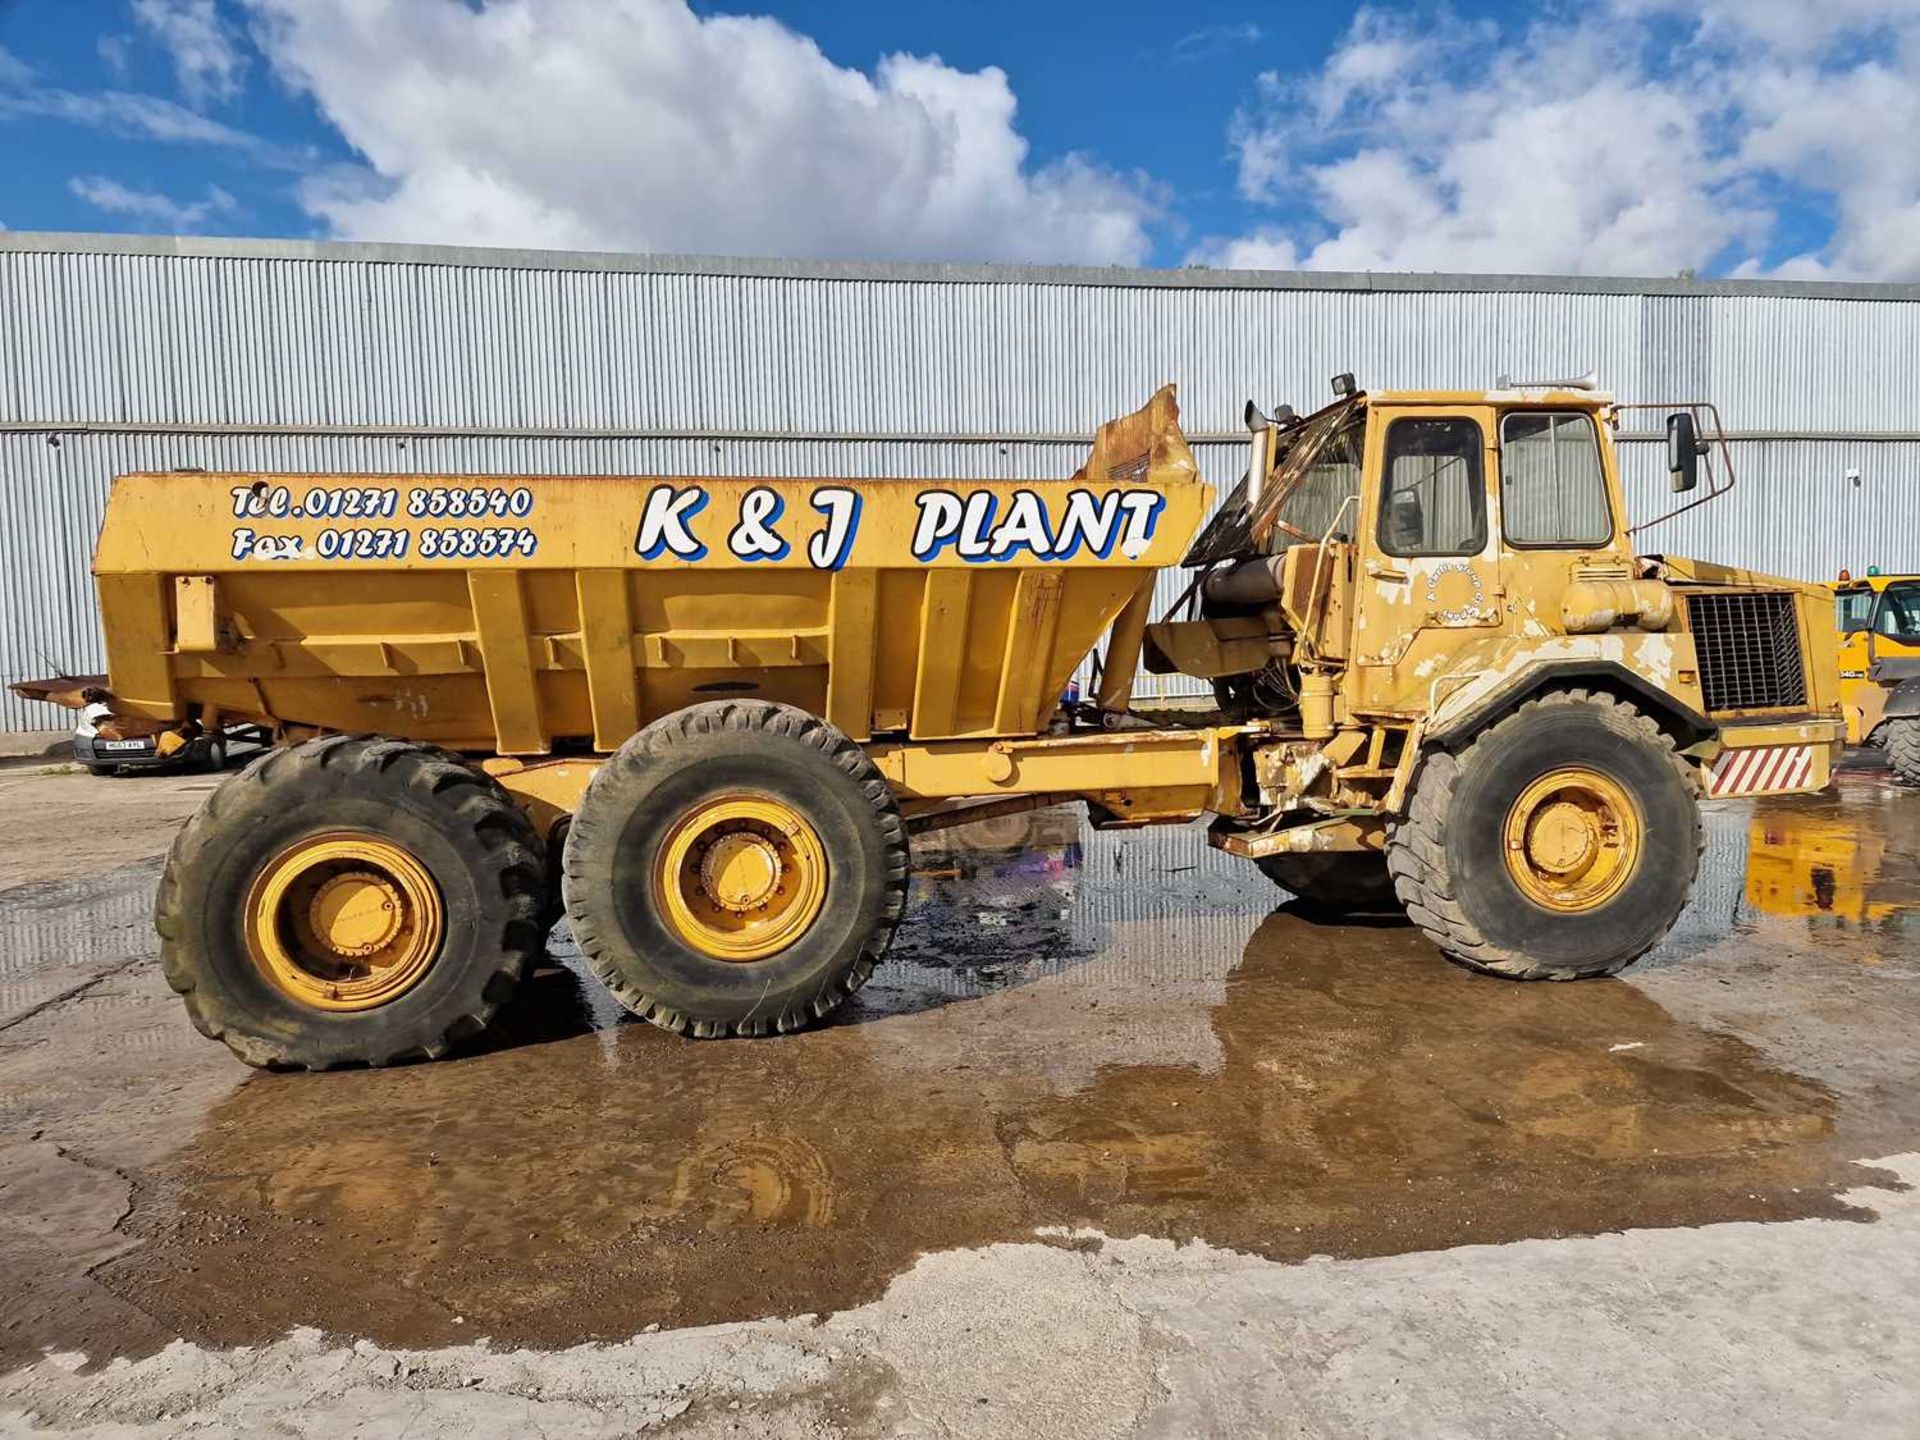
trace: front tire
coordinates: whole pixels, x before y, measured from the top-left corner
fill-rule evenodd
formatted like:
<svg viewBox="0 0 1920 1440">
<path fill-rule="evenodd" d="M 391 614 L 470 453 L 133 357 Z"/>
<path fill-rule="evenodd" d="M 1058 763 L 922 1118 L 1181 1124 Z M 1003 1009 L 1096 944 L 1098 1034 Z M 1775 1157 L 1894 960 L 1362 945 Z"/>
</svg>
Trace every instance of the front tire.
<svg viewBox="0 0 1920 1440">
<path fill-rule="evenodd" d="M 1479 972 L 1520 979 L 1571 979 L 1614 974 L 1649 951 L 1668 933 L 1689 898 L 1703 843 L 1693 775 L 1666 735 L 1646 715 L 1604 693 L 1566 690 L 1527 703 L 1455 754 L 1438 752 L 1425 759 L 1405 820 L 1392 827 L 1388 864 L 1409 915 L 1450 959 Z"/>
<path fill-rule="evenodd" d="M 546 886 L 544 854 L 532 823 L 495 782 L 442 751 L 396 740 L 338 735 L 267 753 L 222 783 L 176 837 L 155 900 L 164 972 L 202 1034 L 221 1040 L 248 1064 L 314 1070 L 438 1057 L 485 1027 L 545 946 L 539 915 Z"/>
<path fill-rule="evenodd" d="M 758 701 L 723 701 L 694 705 L 652 723 L 627 742 L 596 774 L 574 816 L 564 849 L 562 892 L 573 935 L 594 972 L 631 1011 L 661 1028 L 704 1038 L 791 1032 L 830 1012 L 864 984 L 889 944 L 905 906 L 908 860 L 906 833 L 890 788 L 863 750 L 835 727 L 795 707 Z"/>
</svg>

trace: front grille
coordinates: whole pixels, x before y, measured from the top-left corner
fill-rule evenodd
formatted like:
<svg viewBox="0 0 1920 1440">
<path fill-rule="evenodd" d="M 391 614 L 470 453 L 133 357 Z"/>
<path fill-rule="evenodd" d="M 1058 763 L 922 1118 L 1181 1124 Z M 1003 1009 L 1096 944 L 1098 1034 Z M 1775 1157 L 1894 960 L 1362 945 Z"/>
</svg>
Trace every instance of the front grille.
<svg viewBox="0 0 1920 1440">
<path fill-rule="evenodd" d="M 1694 636 L 1706 709 L 1710 712 L 1752 709 L 1798 708 L 1807 705 L 1807 685 L 1794 597 L 1786 592 L 1763 593 L 1688 593 L 1689 624 Z"/>
</svg>

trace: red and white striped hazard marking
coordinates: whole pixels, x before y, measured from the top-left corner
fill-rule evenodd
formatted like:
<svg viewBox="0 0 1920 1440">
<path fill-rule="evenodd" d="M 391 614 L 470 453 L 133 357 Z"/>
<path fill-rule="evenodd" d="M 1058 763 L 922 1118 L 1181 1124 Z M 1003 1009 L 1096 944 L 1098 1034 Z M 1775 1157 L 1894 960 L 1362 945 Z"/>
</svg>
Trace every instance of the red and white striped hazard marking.
<svg viewBox="0 0 1920 1440">
<path fill-rule="evenodd" d="M 1712 799 L 1796 791 L 1810 786 L 1814 771 L 1814 745 L 1796 744 L 1735 749 L 1724 752 L 1714 764 L 1709 776 L 1707 791 Z"/>
</svg>

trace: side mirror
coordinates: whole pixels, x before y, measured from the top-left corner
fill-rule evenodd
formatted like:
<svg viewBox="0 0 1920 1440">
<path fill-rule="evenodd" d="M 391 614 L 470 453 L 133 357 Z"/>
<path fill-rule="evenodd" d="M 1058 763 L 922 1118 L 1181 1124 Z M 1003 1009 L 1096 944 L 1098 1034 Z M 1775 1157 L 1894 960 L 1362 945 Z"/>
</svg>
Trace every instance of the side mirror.
<svg viewBox="0 0 1920 1440">
<path fill-rule="evenodd" d="M 1669 416 L 1667 422 L 1668 467 L 1673 491 L 1677 493 L 1695 490 L 1699 482 L 1699 462 L 1701 451 L 1695 420 L 1692 412 L 1677 412 Z"/>
<path fill-rule="evenodd" d="M 1387 517 L 1387 530 L 1392 543 L 1389 548 L 1396 552 L 1411 552 L 1424 548 L 1426 543 L 1426 530 L 1423 504 L 1417 491 L 1410 488 L 1393 493 L 1389 498 Z"/>
</svg>

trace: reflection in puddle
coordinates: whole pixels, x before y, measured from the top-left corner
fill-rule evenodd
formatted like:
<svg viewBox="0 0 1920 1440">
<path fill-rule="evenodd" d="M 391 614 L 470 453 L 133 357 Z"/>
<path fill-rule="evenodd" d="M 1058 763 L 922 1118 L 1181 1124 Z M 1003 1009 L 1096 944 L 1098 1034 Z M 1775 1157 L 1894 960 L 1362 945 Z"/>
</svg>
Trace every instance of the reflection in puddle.
<svg viewBox="0 0 1920 1440">
<path fill-rule="evenodd" d="M 1752 816 L 1744 894 L 1749 905 L 1761 915 L 1784 920 L 1804 920 L 1812 928 L 1854 928 L 1903 938 L 1920 932 L 1920 802 L 1920 796 L 1901 796 L 1871 812 L 1878 823 L 1863 823 L 1863 806 L 1846 803 L 1841 794 L 1827 794 L 1778 803 L 1759 810 Z M 1874 782 L 1851 779 L 1849 785 L 1863 789 Z"/>
<path fill-rule="evenodd" d="M 874 1297 L 920 1253 L 1077 1226 L 1209 1242 L 1277 1258 L 1364 1254 L 1626 1227 L 1839 1213 L 1836 1190 L 1859 1179 L 1832 1142 L 1840 1104 L 1826 1086 L 1783 1069 L 1739 1039 L 1677 1020 L 1632 984 L 1526 985 L 1493 982 L 1448 965 L 1405 923 L 1330 925 L 1295 915 L 1252 868 L 1208 849 L 1199 831 L 1090 832 L 1072 815 L 1044 811 L 998 837 L 955 833 L 916 852 L 916 893 L 892 963 L 831 1027 L 760 1042 L 692 1043 L 631 1023 L 568 968 L 538 975 L 488 1054 L 388 1072 L 252 1079 L 214 1109 L 159 1197 L 135 1210 L 144 1247 L 97 1272 L 110 1288 L 192 1339 L 246 1343 L 303 1323 L 410 1345 L 475 1337 L 550 1346 L 667 1325 L 838 1309 Z M 1801 814 L 1716 807 L 1699 900 L 1658 961 L 1671 973 L 1720 944 L 1759 945 L 1774 919 L 1752 890 Z M 1853 866 L 1811 886 L 1845 914 Z M 1884 906 L 1896 839 L 1865 886 Z"/>
</svg>

